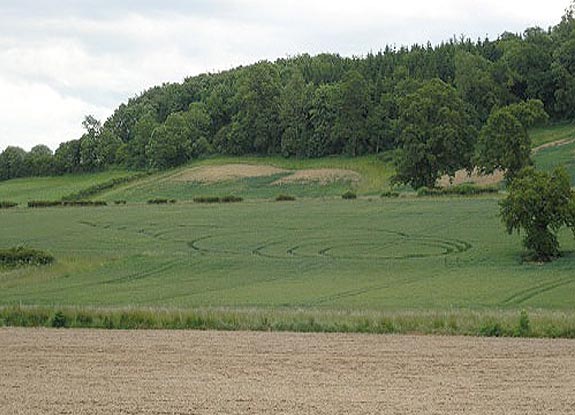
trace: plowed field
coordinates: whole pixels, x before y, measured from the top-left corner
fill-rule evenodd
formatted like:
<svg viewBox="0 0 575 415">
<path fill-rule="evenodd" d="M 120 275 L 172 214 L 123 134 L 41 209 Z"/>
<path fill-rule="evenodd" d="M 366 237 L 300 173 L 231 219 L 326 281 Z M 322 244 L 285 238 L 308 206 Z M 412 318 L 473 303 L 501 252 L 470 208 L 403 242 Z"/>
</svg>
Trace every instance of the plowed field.
<svg viewBox="0 0 575 415">
<path fill-rule="evenodd" d="M 575 342 L 566 340 L 494 339 L 452 337 L 220 332 L 172 331 L 127 331 L 16 329 L 0 329 L 0 413 L 5 414 L 245 414 L 276 413 L 303 414 L 569 414 L 575 407 Z"/>
</svg>

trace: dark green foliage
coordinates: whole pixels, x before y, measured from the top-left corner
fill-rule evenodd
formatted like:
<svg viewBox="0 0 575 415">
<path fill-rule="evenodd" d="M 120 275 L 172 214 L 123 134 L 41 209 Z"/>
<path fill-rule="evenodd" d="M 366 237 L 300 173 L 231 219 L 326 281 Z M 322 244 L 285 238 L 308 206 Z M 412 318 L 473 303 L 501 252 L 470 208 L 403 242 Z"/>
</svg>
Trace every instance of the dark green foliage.
<svg viewBox="0 0 575 415">
<path fill-rule="evenodd" d="M 342 194 L 342 198 L 348 200 L 356 199 L 357 197 L 356 193 L 355 193 L 351 191 L 348 191 Z"/>
<path fill-rule="evenodd" d="M 219 203 L 220 201 L 220 197 L 214 196 L 201 196 L 193 198 L 193 201 L 197 203 Z"/>
<path fill-rule="evenodd" d="M 66 200 L 62 202 L 63 207 L 64 206 L 79 207 L 100 207 L 107 206 L 107 202 L 105 201 L 80 200 Z"/>
<path fill-rule="evenodd" d="M 50 321 L 50 326 L 54 328 L 65 328 L 67 325 L 67 320 L 65 314 L 61 311 L 60 310 L 55 312 Z"/>
<path fill-rule="evenodd" d="M 399 149 L 396 155 L 396 161 L 397 173 L 395 177 L 396 182 L 408 184 L 415 188 L 425 186 L 430 188 L 435 187 L 436 180 L 443 174 L 453 176 L 457 170 L 471 167 L 471 162 L 475 141 L 476 132 L 471 122 L 470 116 L 465 110 L 465 105 L 454 88 L 438 79 L 434 79 L 425 83 L 415 92 L 404 97 L 400 102 L 400 119 L 401 133 L 399 139 Z"/>
<path fill-rule="evenodd" d="M 237 196 L 231 195 L 221 196 L 223 197 L 213 196 L 204 196 L 196 197 L 192 200 L 197 203 L 232 203 L 239 202 L 243 201 L 243 198 Z"/>
<path fill-rule="evenodd" d="M 169 202 L 170 201 L 166 198 L 153 198 L 155 199 L 150 199 L 146 202 L 149 204 L 168 204 Z"/>
<path fill-rule="evenodd" d="M 278 201 L 295 201 L 296 199 L 296 197 L 291 195 L 283 194 L 281 194 L 277 196 L 275 200 Z"/>
<path fill-rule="evenodd" d="M 485 194 L 489 194 L 498 193 L 499 189 L 497 187 L 487 186 L 478 186 L 468 183 L 462 184 L 445 188 L 431 188 L 423 187 L 417 190 L 417 196 L 445 196 L 452 195 L 469 196 Z"/>
<path fill-rule="evenodd" d="M 22 247 L 18 247 L 16 248 L 4 249 L 0 250 L 0 266 L 6 266 L 10 267 L 32 265 L 46 265 L 51 263 L 55 260 L 53 256 L 43 251 Z"/>
<path fill-rule="evenodd" d="M 383 192 L 381 195 L 382 198 L 397 198 L 401 195 L 397 192 L 391 191 L 385 191 L 387 192 Z"/>
<path fill-rule="evenodd" d="M 523 168 L 531 164 L 531 141 L 527 132 L 527 128 L 545 123 L 548 117 L 543 108 L 543 103 L 537 99 L 524 102 L 497 109 L 492 112 L 481 131 L 476 150 L 476 163 L 483 173 L 490 174 L 499 169 L 505 171 L 505 177 L 510 180 Z"/>
<path fill-rule="evenodd" d="M 72 207 L 99 207 L 108 206 L 106 201 L 79 200 L 64 200 L 62 201 L 29 201 L 26 205 L 30 208 L 38 208 L 57 207 L 61 206 Z"/>
<path fill-rule="evenodd" d="M 128 202 L 125 200 L 116 200 L 115 199 L 114 204 L 119 205 L 124 205 Z"/>
<path fill-rule="evenodd" d="M 235 203 L 243 201 L 243 198 L 241 197 L 236 196 L 232 195 L 228 195 L 220 198 L 220 202 L 223 203 Z"/>
<path fill-rule="evenodd" d="M 522 310 L 520 314 L 519 322 L 517 332 L 518 337 L 528 337 L 531 331 L 530 322 L 530 320 L 528 314 L 526 310 Z"/>
<path fill-rule="evenodd" d="M 13 202 L 9 201 L 0 201 L 0 209 L 5 209 L 12 208 L 18 206 L 18 203 Z"/>
<path fill-rule="evenodd" d="M 41 208 L 52 207 L 61 206 L 63 205 L 63 201 L 42 201 L 39 200 L 35 201 L 28 201 L 27 206 L 30 208 Z"/>
<path fill-rule="evenodd" d="M 503 329 L 499 322 L 488 322 L 481 326 L 478 333 L 479 336 L 490 337 L 496 337 L 509 336 L 510 334 L 509 332 Z"/>
<path fill-rule="evenodd" d="M 571 188 L 569 178 L 564 168 L 558 168 L 551 174 L 537 171 L 532 168 L 527 168 L 520 172 L 510 185 L 508 196 L 500 202 L 501 216 L 508 232 L 526 232 L 523 242 L 526 248 L 533 250 L 533 258 L 538 261 L 548 262 L 560 255 L 556 232 L 565 225 L 575 233 L 575 194 Z"/>
</svg>

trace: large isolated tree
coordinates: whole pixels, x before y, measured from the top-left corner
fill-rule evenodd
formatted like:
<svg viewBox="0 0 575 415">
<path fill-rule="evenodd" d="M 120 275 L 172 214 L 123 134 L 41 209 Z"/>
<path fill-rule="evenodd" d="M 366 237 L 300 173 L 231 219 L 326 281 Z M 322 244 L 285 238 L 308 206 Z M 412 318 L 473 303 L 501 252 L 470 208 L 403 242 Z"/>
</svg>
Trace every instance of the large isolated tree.
<svg viewBox="0 0 575 415">
<path fill-rule="evenodd" d="M 419 89 L 400 100 L 399 108 L 399 119 L 401 131 L 396 161 L 397 173 L 395 177 L 395 181 L 408 184 L 415 188 L 424 186 L 434 187 L 438 178 L 443 175 L 453 176 L 457 170 L 464 168 L 471 169 L 471 162 L 476 135 L 475 129 L 472 125 L 470 117 L 466 111 L 464 103 L 454 88 L 439 79 L 434 79 L 424 83 Z"/>
<path fill-rule="evenodd" d="M 561 167 L 556 169 L 552 174 L 538 171 L 532 168 L 523 169 L 510 184 L 508 196 L 500 202 L 501 216 L 507 230 L 510 234 L 514 231 L 525 232 L 523 243 L 526 248 L 533 250 L 535 260 L 546 262 L 560 255 L 557 233 L 561 227 L 566 226 L 572 230 L 575 236 L 575 194 L 571 188 L 570 181 L 565 169 Z"/>
</svg>

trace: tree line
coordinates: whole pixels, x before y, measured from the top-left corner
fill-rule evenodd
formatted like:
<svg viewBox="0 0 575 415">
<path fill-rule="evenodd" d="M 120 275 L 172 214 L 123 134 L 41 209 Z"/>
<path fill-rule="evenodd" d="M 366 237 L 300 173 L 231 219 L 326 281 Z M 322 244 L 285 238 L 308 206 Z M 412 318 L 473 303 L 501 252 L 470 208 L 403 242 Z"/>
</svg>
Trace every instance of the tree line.
<svg viewBox="0 0 575 415">
<path fill-rule="evenodd" d="M 86 131 L 80 138 L 62 143 L 54 153 L 47 146 L 37 146 L 28 152 L 16 147 L 8 147 L 0 155 L 0 180 L 16 177 L 98 171 L 114 165 L 132 169 L 167 169 L 210 154 L 249 155 L 278 155 L 307 158 L 340 155 L 356 156 L 394 150 L 398 181 L 416 186 L 433 186 L 438 175 L 453 174 L 457 169 L 478 166 L 486 172 L 502 167 L 512 176 L 528 161 L 529 141 L 526 128 L 547 119 L 564 120 L 575 118 L 575 22 L 572 4 L 558 24 L 546 30 L 536 27 L 527 29 L 522 34 L 504 33 L 496 40 L 451 39 L 436 46 L 430 44 L 396 48 L 388 46 L 379 52 L 350 58 L 335 54 L 303 55 L 187 78 L 181 83 L 170 83 L 154 87 L 120 105 L 103 123 L 88 115 L 83 124 Z"/>
</svg>

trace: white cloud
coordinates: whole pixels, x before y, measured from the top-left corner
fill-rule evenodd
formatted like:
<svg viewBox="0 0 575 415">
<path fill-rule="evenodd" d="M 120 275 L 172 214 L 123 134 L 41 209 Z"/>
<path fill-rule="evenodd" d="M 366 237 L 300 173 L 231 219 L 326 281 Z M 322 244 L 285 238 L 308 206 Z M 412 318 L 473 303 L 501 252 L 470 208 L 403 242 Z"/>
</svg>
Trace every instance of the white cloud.
<svg viewBox="0 0 575 415">
<path fill-rule="evenodd" d="M 109 115 L 109 110 L 78 99 L 63 96 L 45 84 L 33 83 L 13 83 L 0 77 L 0 89 L 2 96 L 0 103 L 0 150 L 10 145 L 19 146 L 27 150 L 39 143 L 45 144 L 55 150 L 60 142 L 78 138 L 82 132 L 81 122 L 85 114 L 93 114 L 97 117 L 104 117 Z"/>
</svg>

